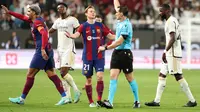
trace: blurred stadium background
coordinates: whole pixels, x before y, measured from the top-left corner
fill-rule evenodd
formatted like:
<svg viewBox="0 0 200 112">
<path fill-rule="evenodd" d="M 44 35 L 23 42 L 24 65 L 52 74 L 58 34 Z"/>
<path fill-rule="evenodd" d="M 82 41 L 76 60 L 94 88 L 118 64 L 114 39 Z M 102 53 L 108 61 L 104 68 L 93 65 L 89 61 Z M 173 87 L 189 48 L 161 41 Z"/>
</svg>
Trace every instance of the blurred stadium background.
<svg viewBox="0 0 200 112">
<path fill-rule="evenodd" d="M 137 53 L 135 53 L 135 62 L 136 68 L 143 68 L 142 64 L 147 64 L 147 68 L 159 68 L 160 58 L 162 51 L 165 45 L 165 38 L 163 30 L 164 24 L 158 17 L 159 10 L 159 6 L 164 3 L 169 3 L 172 8 L 172 14 L 178 18 L 182 32 L 182 45 L 184 58 L 183 59 L 184 68 L 200 68 L 200 66 L 195 66 L 200 64 L 200 52 L 199 54 L 200 46 L 200 0 L 120 0 L 120 4 L 128 6 L 129 10 L 130 10 L 129 15 L 130 20 L 132 23 L 134 28 L 133 45 L 133 50 Z M 98 15 L 100 15 L 103 19 L 103 23 L 105 24 L 114 31 L 116 22 L 114 13 L 113 2 L 112 0 L 1 0 L 0 4 L 4 4 L 6 6 L 11 10 L 20 13 L 25 14 L 26 10 L 26 6 L 29 4 L 37 4 L 41 7 L 42 11 L 42 17 L 45 18 L 47 24 L 50 28 L 53 23 L 59 16 L 56 10 L 56 4 L 60 2 L 65 2 L 69 7 L 68 13 L 78 18 L 79 22 L 82 23 L 86 20 L 84 13 L 84 8 L 91 4 L 95 6 Z M 29 24 L 10 16 L 6 16 L 1 10 L 0 13 L 0 32 L 1 36 L 0 41 L 0 48 L 4 54 L 1 53 L 1 59 L 5 58 L 7 51 L 3 50 L 4 49 L 34 49 L 34 44 L 29 28 Z M 77 63 L 81 62 L 81 56 L 82 43 L 81 38 L 75 40 L 78 54 Z M 56 49 L 57 43 L 57 37 L 56 32 L 50 36 L 49 41 L 53 44 L 53 48 Z M 8 62 L 3 62 L 1 61 L 0 69 L 1 68 L 6 66 L 1 66 L 4 65 Z M 22 58 L 16 50 L 18 59 L 23 59 L 27 57 Z M 108 54 L 108 64 L 109 62 L 110 52 L 106 54 Z M 12 56 L 12 52 L 11 52 L 11 59 L 15 58 Z M 30 53 L 27 53 L 26 56 L 30 56 Z M 10 59 L 10 55 L 8 55 L 9 60 Z M 77 66 L 74 67 L 77 68 Z"/>
<path fill-rule="evenodd" d="M 183 59 L 182 61 L 185 75 L 190 85 L 194 95 L 198 102 L 200 92 L 198 82 L 198 77 L 200 66 L 200 0 L 119 0 L 122 5 L 127 5 L 130 11 L 128 14 L 134 28 L 133 41 L 134 68 L 143 70 L 135 70 L 136 77 L 140 88 L 140 92 L 142 107 L 141 112 L 155 112 L 153 108 L 144 107 L 143 104 L 146 101 L 152 100 L 154 96 L 157 82 L 157 75 L 161 60 L 161 55 L 165 46 L 165 38 L 163 30 L 164 24 L 158 17 L 158 10 L 160 5 L 164 3 L 169 3 L 173 10 L 172 12 L 174 16 L 178 18 L 182 32 L 182 37 Z M 81 103 L 74 105 L 58 108 L 52 107 L 53 103 L 57 101 L 59 97 L 51 83 L 44 74 L 42 71 L 37 75 L 38 79 L 35 86 L 27 100 L 27 106 L 18 108 L 18 106 L 10 104 L 7 99 L 10 96 L 19 95 L 25 80 L 26 70 L 13 70 L 16 69 L 23 69 L 27 68 L 34 52 L 34 43 L 30 31 L 29 24 L 13 17 L 4 15 L 2 10 L 0 8 L 0 79 L 0 112 L 52 112 L 56 111 L 63 112 L 71 109 L 71 110 L 79 112 L 81 108 L 82 112 L 97 111 L 105 111 L 101 109 L 99 110 L 93 109 L 89 110 L 85 93 L 84 90 Z M 65 2 L 69 7 L 68 13 L 78 18 L 79 22 L 82 23 L 86 20 L 84 13 L 84 8 L 91 4 L 95 6 L 97 12 L 103 19 L 103 23 L 105 24 L 114 31 L 116 22 L 114 13 L 113 0 L 0 0 L 0 4 L 7 6 L 10 10 L 24 14 L 26 11 L 26 5 L 35 3 L 40 5 L 42 12 L 42 16 L 46 21 L 49 28 L 59 16 L 56 10 L 56 4 L 60 2 Z M 185 96 L 179 89 L 173 77 L 169 77 L 169 86 L 163 98 L 163 106 L 157 110 L 164 112 L 177 112 L 181 111 L 194 112 L 199 112 L 199 107 L 191 109 L 187 109 L 179 107 L 187 101 Z M 131 94 L 126 94 L 130 92 L 128 85 L 122 84 L 126 82 L 124 77 L 120 75 L 119 86 L 119 90 L 116 96 L 116 111 L 131 111 L 132 100 L 130 101 Z M 79 69 L 82 67 L 81 54 L 82 56 L 82 43 L 80 38 L 75 40 L 77 49 L 76 62 L 74 68 Z M 83 87 L 84 83 L 83 77 L 80 70 L 75 70 L 72 74 L 77 83 L 79 88 Z M 104 98 L 107 98 L 109 78 L 109 73 L 106 69 L 105 82 L 105 89 Z M 57 35 L 55 33 L 51 35 L 49 40 L 52 44 L 56 52 L 57 44 Z M 110 57 L 113 50 L 106 51 L 106 68 L 109 68 Z M 125 94 L 127 97 L 121 97 L 121 94 Z M 55 51 L 55 61 L 57 56 Z M 41 98 L 41 95 L 46 96 Z M 148 70 L 150 69 L 157 69 L 155 70 Z M 189 70 L 191 69 L 198 69 L 196 70 Z"/>
</svg>

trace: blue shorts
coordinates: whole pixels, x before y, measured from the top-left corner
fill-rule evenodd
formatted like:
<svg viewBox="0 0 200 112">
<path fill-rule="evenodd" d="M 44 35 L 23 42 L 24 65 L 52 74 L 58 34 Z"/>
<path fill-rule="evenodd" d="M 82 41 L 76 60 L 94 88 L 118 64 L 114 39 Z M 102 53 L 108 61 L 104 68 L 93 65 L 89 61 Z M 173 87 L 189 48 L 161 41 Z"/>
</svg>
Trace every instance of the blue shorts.
<svg viewBox="0 0 200 112">
<path fill-rule="evenodd" d="M 87 60 L 83 60 L 83 64 L 82 73 L 84 76 L 89 77 L 93 75 L 93 68 L 95 68 L 95 71 L 98 72 L 104 72 L 105 59 L 103 58 L 104 59 L 94 60 L 89 61 Z"/>
<path fill-rule="evenodd" d="M 50 57 L 49 58 L 48 60 L 44 60 L 41 54 L 41 52 L 37 52 L 37 50 L 33 57 L 31 62 L 29 68 L 34 68 L 43 70 L 44 68 L 45 71 L 50 69 L 55 68 L 55 64 L 53 56 L 53 50 L 49 52 L 46 54 Z"/>
</svg>

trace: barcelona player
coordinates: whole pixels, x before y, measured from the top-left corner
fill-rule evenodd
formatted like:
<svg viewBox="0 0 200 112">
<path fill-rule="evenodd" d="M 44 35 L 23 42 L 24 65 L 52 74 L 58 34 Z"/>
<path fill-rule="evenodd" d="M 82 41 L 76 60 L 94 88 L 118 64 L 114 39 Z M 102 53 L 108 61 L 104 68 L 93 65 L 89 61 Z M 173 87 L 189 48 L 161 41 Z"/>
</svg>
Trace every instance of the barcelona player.
<svg viewBox="0 0 200 112">
<path fill-rule="evenodd" d="M 68 32 L 66 32 L 66 35 L 71 38 L 76 38 L 82 35 L 83 39 L 83 43 L 84 45 L 82 58 L 83 62 L 82 74 L 86 77 L 86 81 L 85 88 L 88 98 L 90 104 L 89 107 L 96 107 L 92 97 L 92 81 L 93 69 L 94 67 L 96 72 L 97 78 L 97 84 L 96 89 L 98 96 L 97 100 L 97 104 L 100 105 L 103 92 L 104 88 L 103 78 L 105 61 L 105 52 L 102 52 L 98 53 L 98 47 L 102 45 L 105 45 L 105 37 L 107 37 L 112 40 L 115 36 L 108 32 L 110 31 L 101 23 L 95 21 L 96 14 L 95 10 L 93 6 L 88 6 L 85 10 L 85 14 L 87 18 L 87 20 L 85 23 L 81 24 L 76 33 L 72 34 L 71 34 Z"/>
<path fill-rule="evenodd" d="M 16 98 L 9 98 L 9 100 L 13 103 L 20 104 L 24 104 L 24 101 L 28 94 L 34 83 L 35 76 L 39 71 L 43 69 L 47 74 L 47 75 L 49 78 L 55 85 L 57 89 L 62 97 L 61 100 L 55 105 L 62 105 L 69 101 L 68 100 L 66 97 L 66 93 L 64 91 L 61 81 L 57 75 L 55 74 L 54 67 L 55 65 L 53 57 L 53 49 L 52 49 L 50 44 L 48 44 L 48 29 L 43 18 L 40 17 L 41 10 L 39 6 L 33 4 L 28 7 L 27 14 L 29 16 L 25 16 L 8 10 L 5 6 L 1 5 L 6 14 L 9 14 L 13 16 L 29 23 L 30 23 L 32 35 L 35 42 L 36 48 L 35 53 L 33 57 L 28 70 L 27 75 L 26 83 L 25 83 L 23 91 L 21 96 Z"/>
</svg>

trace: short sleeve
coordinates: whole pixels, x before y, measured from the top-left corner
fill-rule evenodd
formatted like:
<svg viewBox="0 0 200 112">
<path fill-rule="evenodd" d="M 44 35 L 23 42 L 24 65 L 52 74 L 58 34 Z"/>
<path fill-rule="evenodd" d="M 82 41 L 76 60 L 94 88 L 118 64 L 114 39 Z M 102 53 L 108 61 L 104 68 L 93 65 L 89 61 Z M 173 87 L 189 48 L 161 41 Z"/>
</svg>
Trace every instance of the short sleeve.
<svg viewBox="0 0 200 112">
<path fill-rule="evenodd" d="M 44 27 L 44 26 L 43 22 L 39 20 L 35 20 L 34 22 L 34 26 L 37 28 L 40 26 Z"/>
<path fill-rule="evenodd" d="M 73 20 L 73 26 L 74 28 L 78 28 L 79 24 L 80 25 L 78 20 L 75 18 L 73 18 L 74 22 Z"/>
<path fill-rule="evenodd" d="M 121 31 L 121 35 L 128 35 L 129 33 L 129 28 L 127 24 L 126 24 L 122 27 Z"/>
<path fill-rule="evenodd" d="M 52 26 L 53 29 L 57 29 L 57 21 L 55 21 Z"/>
<path fill-rule="evenodd" d="M 176 25 L 175 21 L 169 21 L 168 24 L 168 29 L 169 33 L 174 32 L 176 32 Z"/>
<path fill-rule="evenodd" d="M 103 24 L 103 36 L 105 36 L 105 37 L 110 33 L 110 29 Z"/>
<path fill-rule="evenodd" d="M 81 24 L 77 30 L 77 32 L 79 32 L 81 34 L 83 30 L 83 24 Z"/>
</svg>

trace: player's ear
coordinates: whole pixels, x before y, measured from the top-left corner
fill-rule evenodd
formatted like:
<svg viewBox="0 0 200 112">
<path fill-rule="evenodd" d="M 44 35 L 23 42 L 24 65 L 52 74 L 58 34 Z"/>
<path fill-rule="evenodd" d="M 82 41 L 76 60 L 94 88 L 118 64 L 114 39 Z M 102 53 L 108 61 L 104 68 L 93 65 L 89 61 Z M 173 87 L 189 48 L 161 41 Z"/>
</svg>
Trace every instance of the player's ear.
<svg viewBox="0 0 200 112">
<path fill-rule="evenodd" d="M 64 7 L 64 9 L 66 12 L 68 8 L 66 7 Z"/>
<path fill-rule="evenodd" d="M 31 14 L 36 15 L 36 12 L 34 11 L 31 12 L 33 13 Z"/>
<path fill-rule="evenodd" d="M 87 13 L 85 13 L 85 16 L 87 16 Z"/>
</svg>

